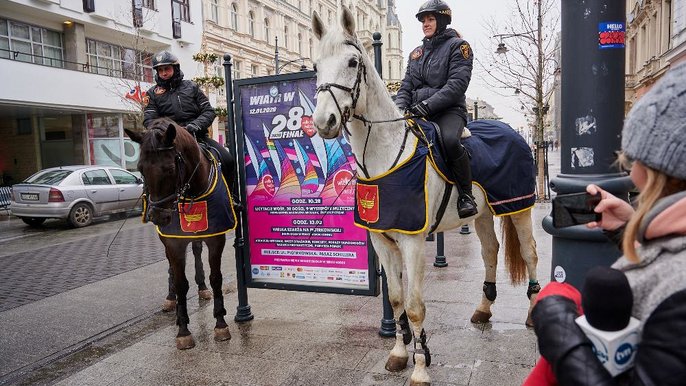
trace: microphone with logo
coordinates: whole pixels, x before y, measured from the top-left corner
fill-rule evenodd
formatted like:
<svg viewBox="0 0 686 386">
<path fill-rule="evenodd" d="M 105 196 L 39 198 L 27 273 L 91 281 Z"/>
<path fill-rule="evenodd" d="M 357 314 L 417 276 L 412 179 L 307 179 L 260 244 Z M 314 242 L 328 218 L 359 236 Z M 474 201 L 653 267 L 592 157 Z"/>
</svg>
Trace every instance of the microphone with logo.
<svg viewBox="0 0 686 386">
<path fill-rule="evenodd" d="M 614 377 L 632 367 L 638 343 L 639 320 L 630 316 L 633 304 L 633 296 L 627 279 L 623 272 L 612 268 L 598 266 L 588 271 L 584 284 L 582 294 L 582 306 L 585 314 L 577 318 L 576 322 L 593 344 L 593 350 L 599 360 L 610 373 Z"/>
</svg>

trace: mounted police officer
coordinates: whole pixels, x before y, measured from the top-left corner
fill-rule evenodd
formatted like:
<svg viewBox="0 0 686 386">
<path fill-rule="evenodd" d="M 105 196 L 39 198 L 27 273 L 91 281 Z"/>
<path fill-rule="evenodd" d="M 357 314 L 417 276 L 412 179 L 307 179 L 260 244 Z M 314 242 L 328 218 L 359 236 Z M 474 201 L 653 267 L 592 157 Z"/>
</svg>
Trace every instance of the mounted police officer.
<svg viewBox="0 0 686 386">
<path fill-rule="evenodd" d="M 410 53 L 406 73 L 396 97 L 395 102 L 398 107 L 410 114 L 422 117 L 435 122 L 440 126 L 447 155 L 447 162 L 455 177 L 459 195 L 457 202 L 458 215 L 462 218 L 477 215 L 477 208 L 472 195 L 472 180 L 468 154 L 461 144 L 460 139 L 467 120 L 466 98 L 465 94 L 471 78 L 473 55 L 470 45 L 454 29 L 446 27 L 451 23 L 451 9 L 443 0 L 429 0 L 420 7 L 416 17 L 422 24 L 424 36 L 423 44 Z"/>
<path fill-rule="evenodd" d="M 146 92 L 149 100 L 144 112 L 144 123 L 146 127 L 153 119 L 167 116 L 183 127 L 195 137 L 197 141 L 215 149 L 219 155 L 222 166 L 222 172 L 233 194 L 235 194 L 236 182 L 235 160 L 227 149 L 208 136 L 208 128 L 216 118 L 216 114 L 207 97 L 193 81 L 183 79 L 184 75 L 180 69 L 180 65 L 176 56 L 167 51 L 161 51 L 153 57 L 152 64 L 156 71 L 155 78 L 156 85 Z"/>
</svg>

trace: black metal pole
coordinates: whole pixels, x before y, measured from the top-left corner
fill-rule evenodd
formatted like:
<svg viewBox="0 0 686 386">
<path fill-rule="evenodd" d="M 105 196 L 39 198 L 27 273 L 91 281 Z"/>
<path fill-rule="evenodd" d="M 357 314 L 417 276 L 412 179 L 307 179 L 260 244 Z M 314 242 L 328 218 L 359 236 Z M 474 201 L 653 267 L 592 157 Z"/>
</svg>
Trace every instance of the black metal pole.
<svg viewBox="0 0 686 386">
<path fill-rule="evenodd" d="M 587 184 L 594 183 L 620 197 L 628 198 L 628 191 L 632 186 L 627 174 L 617 172 L 612 165 L 615 159 L 615 151 L 621 148 L 620 138 L 624 115 L 624 95 L 625 51 L 623 39 L 615 45 L 609 46 L 601 43 L 599 37 L 605 28 L 618 29 L 624 34 L 626 2 L 611 0 L 586 1 L 582 0 L 566 0 L 561 2 L 561 16 L 562 26 L 561 39 L 562 59 L 561 74 L 562 78 L 561 161 L 561 174 L 551 180 L 551 189 L 559 194 L 567 193 L 584 192 Z M 583 225 L 558 229 L 552 227 L 552 216 L 547 216 L 543 221 L 543 228 L 553 236 L 551 278 L 580 287 L 588 269 L 598 265 L 611 265 L 621 253 L 616 246 L 607 240 L 600 230 L 589 230 Z"/>
<path fill-rule="evenodd" d="M 278 75 L 279 73 L 279 61 L 278 42 L 278 36 L 275 36 L 275 74 Z"/>
<path fill-rule="evenodd" d="M 448 266 L 444 252 L 444 233 L 440 231 L 437 235 L 437 252 L 434 263 L 433 262 L 434 267 L 442 268 Z"/>
<path fill-rule="evenodd" d="M 252 320 L 254 316 L 251 312 L 251 308 L 248 303 L 247 284 L 245 266 L 244 246 L 245 242 L 242 231 L 244 210 L 243 206 L 239 204 L 234 242 L 236 270 L 238 301 L 237 311 L 233 321 L 240 322 L 244 322 Z M 224 56 L 224 64 L 226 83 L 227 123 L 226 132 L 227 130 L 230 147 L 229 150 L 236 161 L 237 174 L 239 181 L 234 185 L 238 186 L 238 191 L 232 193 L 237 196 L 240 203 L 243 203 L 244 191 L 244 185 L 241 179 L 241 167 L 242 163 L 238 161 L 238 144 L 243 140 L 237 137 L 234 114 L 233 103 L 233 86 L 231 70 L 231 55 L 227 53 Z"/>
<path fill-rule="evenodd" d="M 383 315 L 381 322 L 381 326 L 379 331 L 379 335 L 385 337 L 394 337 L 396 334 L 396 327 L 392 307 L 388 295 L 388 291 L 387 276 L 382 266 L 380 272 L 382 283 L 382 293 Z M 381 41 L 381 33 L 375 32 L 373 35 L 374 62 L 376 70 L 381 78 L 382 76 L 382 68 L 381 47 L 383 43 Z"/>
</svg>

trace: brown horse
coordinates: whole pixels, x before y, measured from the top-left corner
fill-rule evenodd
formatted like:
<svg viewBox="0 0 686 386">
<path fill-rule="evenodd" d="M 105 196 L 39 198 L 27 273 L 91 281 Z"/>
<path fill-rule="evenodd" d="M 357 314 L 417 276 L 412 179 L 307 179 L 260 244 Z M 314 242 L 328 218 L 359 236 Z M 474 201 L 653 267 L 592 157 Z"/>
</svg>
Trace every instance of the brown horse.
<svg viewBox="0 0 686 386">
<path fill-rule="evenodd" d="M 221 341 L 231 339 L 228 326 L 224 318 L 226 314 L 221 287 L 222 275 L 220 271 L 221 257 L 226 241 L 225 232 L 202 238 L 169 237 L 162 234 L 159 228 L 167 226 L 172 222 L 173 216 L 179 216 L 179 202 L 186 198 L 197 198 L 207 191 L 212 183 L 212 172 L 215 176 L 214 181 L 223 181 L 221 173 L 213 171 L 211 161 L 206 157 L 192 135 L 168 118 L 156 119 L 144 132 L 125 131 L 132 140 L 140 144 L 140 154 L 138 169 L 144 177 L 147 202 L 144 215 L 157 226 L 174 278 L 174 285 L 177 295 L 176 322 L 179 327 L 176 339 L 177 349 L 187 349 L 196 346 L 188 327 L 189 321 L 186 296 L 189 289 L 189 284 L 185 274 L 185 257 L 188 244 L 192 241 L 203 240 L 208 247 L 209 255 L 210 273 L 209 277 L 214 299 L 214 315 L 216 322 L 214 330 L 215 340 Z"/>
</svg>

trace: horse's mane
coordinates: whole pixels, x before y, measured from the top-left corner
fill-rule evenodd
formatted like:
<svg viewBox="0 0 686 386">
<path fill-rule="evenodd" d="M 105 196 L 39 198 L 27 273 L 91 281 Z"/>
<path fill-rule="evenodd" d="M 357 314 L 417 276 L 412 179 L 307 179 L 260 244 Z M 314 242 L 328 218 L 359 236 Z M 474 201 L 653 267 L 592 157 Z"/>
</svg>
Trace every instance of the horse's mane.
<svg viewBox="0 0 686 386">
<path fill-rule="evenodd" d="M 184 149 L 187 150 L 197 147 L 196 141 L 190 133 L 182 127 L 177 124 L 171 119 L 167 117 L 163 117 L 152 120 L 148 127 L 148 131 L 151 135 L 144 136 L 144 140 L 141 146 L 142 150 L 144 147 L 150 150 L 156 149 L 163 146 L 164 133 L 165 133 L 170 125 L 175 126 L 176 130 L 176 138 L 175 136 L 176 147 L 180 150 Z M 160 134 L 155 134 L 156 130 Z"/>
</svg>

